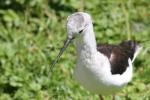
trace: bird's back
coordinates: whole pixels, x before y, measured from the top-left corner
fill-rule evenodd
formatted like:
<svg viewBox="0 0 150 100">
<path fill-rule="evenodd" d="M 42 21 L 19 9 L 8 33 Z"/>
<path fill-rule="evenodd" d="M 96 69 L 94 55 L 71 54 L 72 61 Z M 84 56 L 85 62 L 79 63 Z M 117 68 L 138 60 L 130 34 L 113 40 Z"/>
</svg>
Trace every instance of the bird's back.
<svg viewBox="0 0 150 100">
<path fill-rule="evenodd" d="M 110 62 L 111 66 L 111 73 L 114 74 L 123 74 L 121 73 L 125 72 L 126 68 L 129 66 L 128 61 L 129 57 L 132 60 L 136 51 L 137 43 L 133 42 L 135 41 L 129 40 L 131 41 L 126 41 L 121 43 L 118 45 L 112 45 L 100 44 L 97 46 L 97 50 L 102 53 L 106 56 L 107 56 Z"/>
</svg>

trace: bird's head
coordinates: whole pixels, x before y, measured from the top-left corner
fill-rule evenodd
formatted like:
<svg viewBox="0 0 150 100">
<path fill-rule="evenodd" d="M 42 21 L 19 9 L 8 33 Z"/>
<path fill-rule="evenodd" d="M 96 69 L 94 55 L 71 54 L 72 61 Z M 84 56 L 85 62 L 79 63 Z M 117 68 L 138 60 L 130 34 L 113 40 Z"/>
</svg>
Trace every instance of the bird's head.
<svg viewBox="0 0 150 100">
<path fill-rule="evenodd" d="M 75 38 L 81 34 L 85 31 L 86 27 L 88 27 L 88 25 L 92 23 L 90 15 L 86 13 L 82 12 L 77 12 L 73 14 L 68 17 L 67 20 L 66 26 L 67 30 L 68 36 L 65 42 L 64 41 L 64 45 L 61 49 L 58 55 L 52 64 L 51 69 L 52 71 L 52 69 L 55 65 L 59 59 L 61 55 L 62 55 L 64 51 L 68 46 L 74 38 Z"/>
<path fill-rule="evenodd" d="M 90 15 L 86 13 L 82 12 L 79 12 L 75 13 L 71 15 L 67 18 L 67 25 L 66 23 L 67 28 L 68 38 L 70 39 L 75 38 L 80 34 L 82 34 L 86 27 L 92 22 L 91 19 Z"/>
</svg>

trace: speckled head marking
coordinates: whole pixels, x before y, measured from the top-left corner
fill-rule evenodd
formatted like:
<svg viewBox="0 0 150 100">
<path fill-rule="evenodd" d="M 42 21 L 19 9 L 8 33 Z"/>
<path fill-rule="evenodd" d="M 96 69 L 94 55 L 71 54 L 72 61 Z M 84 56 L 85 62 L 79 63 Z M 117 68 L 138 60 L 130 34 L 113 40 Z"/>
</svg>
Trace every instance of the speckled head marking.
<svg viewBox="0 0 150 100">
<path fill-rule="evenodd" d="M 77 12 L 77 13 L 70 15 L 67 19 L 67 25 L 66 23 L 67 28 L 68 38 L 75 38 L 75 37 L 83 32 L 86 26 L 90 21 L 91 23 L 91 19 L 90 16 L 86 13 L 81 12 Z"/>
</svg>

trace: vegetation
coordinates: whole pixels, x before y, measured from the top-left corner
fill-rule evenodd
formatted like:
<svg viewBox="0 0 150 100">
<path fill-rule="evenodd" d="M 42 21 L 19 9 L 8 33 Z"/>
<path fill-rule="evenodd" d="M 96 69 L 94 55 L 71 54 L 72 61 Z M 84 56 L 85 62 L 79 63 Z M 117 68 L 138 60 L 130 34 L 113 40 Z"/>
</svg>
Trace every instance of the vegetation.
<svg viewBox="0 0 150 100">
<path fill-rule="evenodd" d="M 129 83 L 128 86 L 118 93 L 116 99 L 119 100 L 150 100 L 150 44 L 150 0 L 79 0 L 81 1 L 73 0 L 0 0 L 0 100 L 94 100 L 98 99 L 98 96 L 87 91 L 78 84 L 72 77 L 73 69 L 75 65 L 76 54 L 73 44 L 67 49 L 54 69 L 53 73 L 49 72 L 50 65 L 52 61 L 58 53 L 66 37 L 66 29 L 65 25 L 67 16 L 77 11 L 83 11 L 87 12 L 92 15 L 96 37 L 98 43 L 109 43 L 114 44 L 118 43 L 123 40 L 132 39 L 139 41 L 143 48 L 141 53 L 136 60 L 134 64 L 134 74 L 132 82 Z M 105 96 L 106 99 L 109 100 L 111 96 Z M 48 77 L 48 74 L 51 74 L 51 77 Z"/>
</svg>

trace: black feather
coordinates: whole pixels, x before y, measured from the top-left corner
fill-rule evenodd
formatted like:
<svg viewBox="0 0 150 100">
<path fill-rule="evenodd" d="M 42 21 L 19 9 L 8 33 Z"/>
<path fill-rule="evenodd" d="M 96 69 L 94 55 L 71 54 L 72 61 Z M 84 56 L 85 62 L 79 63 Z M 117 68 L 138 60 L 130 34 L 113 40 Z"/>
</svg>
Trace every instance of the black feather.
<svg viewBox="0 0 150 100">
<path fill-rule="evenodd" d="M 112 45 L 104 44 L 100 44 L 97 46 L 97 50 L 102 53 L 106 56 L 107 56 L 110 62 L 111 66 L 111 73 L 114 74 L 123 74 L 121 73 L 125 72 L 126 68 L 129 66 L 128 61 L 129 57 L 132 60 L 136 51 L 137 43 L 135 41 L 129 40 L 130 41 L 125 41 L 121 43 L 118 45 Z M 113 57 L 111 56 L 112 54 L 113 56 Z"/>
</svg>

